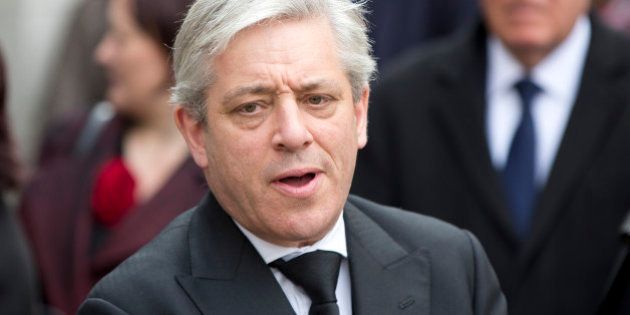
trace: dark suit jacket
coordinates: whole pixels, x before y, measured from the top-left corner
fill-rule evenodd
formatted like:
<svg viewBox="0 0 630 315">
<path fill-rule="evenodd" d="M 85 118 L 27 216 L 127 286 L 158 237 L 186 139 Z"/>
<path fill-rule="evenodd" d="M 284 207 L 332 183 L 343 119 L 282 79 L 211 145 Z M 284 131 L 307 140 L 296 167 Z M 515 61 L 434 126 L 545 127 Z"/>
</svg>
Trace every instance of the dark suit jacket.
<svg viewBox="0 0 630 315">
<path fill-rule="evenodd" d="M 154 240 L 98 283 L 80 310 L 80 314 L 292 314 L 293 310 L 268 266 L 230 218 L 210 195 L 197 207 L 176 219 Z M 353 313 L 359 314 L 505 314 L 506 305 L 495 276 L 478 241 L 469 233 L 434 219 L 378 205 L 357 197 L 350 197 L 344 209 L 351 281 Z"/>
<path fill-rule="evenodd" d="M 491 164 L 485 131 L 486 33 L 481 25 L 446 42 L 428 49 L 411 53 L 374 90 L 369 116 L 369 140 L 366 150 L 360 151 L 353 192 L 381 202 L 410 209 L 417 209 L 471 231 L 480 239 L 496 271 L 507 298 L 510 314 L 593 314 L 596 308 L 619 246 L 618 227 L 630 204 L 630 45 L 628 40 L 603 28 L 597 21 L 593 21 L 592 38 L 577 98 L 546 186 L 540 194 L 534 215 L 531 237 L 520 243 L 513 231 L 498 174 Z"/>
</svg>

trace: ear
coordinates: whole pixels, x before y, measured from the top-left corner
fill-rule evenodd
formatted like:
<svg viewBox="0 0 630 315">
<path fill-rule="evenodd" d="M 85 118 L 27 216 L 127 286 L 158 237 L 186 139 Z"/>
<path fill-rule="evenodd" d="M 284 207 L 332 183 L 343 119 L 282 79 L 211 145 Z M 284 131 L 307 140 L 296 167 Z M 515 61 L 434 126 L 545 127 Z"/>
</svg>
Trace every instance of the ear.
<svg viewBox="0 0 630 315">
<path fill-rule="evenodd" d="M 185 108 L 180 105 L 176 105 L 174 112 L 174 118 L 176 125 L 186 142 L 194 160 L 199 167 L 205 170 L 208 165 L 208 160 L 205 147 L 206 129 L 202 122 L 198 122 Z"/>
<path fill-rule="evenodd" d="M 357 126 L 358 147 L 359 149 L 363 148 L 367 144 L 367 140 L 368 108 L 368 104 L 370 92 L 370 88 L 367 84 L 362 91 L 361 96 L 359 100 L 355 105 L 355 117 Z"/>
</svg>

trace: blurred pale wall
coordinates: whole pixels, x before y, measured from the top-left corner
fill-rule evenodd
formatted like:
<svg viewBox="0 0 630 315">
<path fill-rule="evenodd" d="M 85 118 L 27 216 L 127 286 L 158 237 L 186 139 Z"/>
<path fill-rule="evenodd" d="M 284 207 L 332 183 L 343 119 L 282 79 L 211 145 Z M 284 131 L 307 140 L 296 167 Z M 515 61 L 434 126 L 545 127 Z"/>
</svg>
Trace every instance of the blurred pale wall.
<svg viewBox="0 0 630 315">
<path fill-rule="evenodd" d="M 45 106 L 44 94 L 49 80 L 54 79 L 54 74 L 50 72 L 54 68 L 52 63 L 56 61 L 63 36 L 67 29 L 70 16 L 79 0 L 0 0 L 0 44 L 8 69 L 9 92 L 8 101 L 10 121 L 20 156 L 28 165 L 32 162 L 37 149 L 43 126 L 43 120 L 41 106 Z"/>
</svg>

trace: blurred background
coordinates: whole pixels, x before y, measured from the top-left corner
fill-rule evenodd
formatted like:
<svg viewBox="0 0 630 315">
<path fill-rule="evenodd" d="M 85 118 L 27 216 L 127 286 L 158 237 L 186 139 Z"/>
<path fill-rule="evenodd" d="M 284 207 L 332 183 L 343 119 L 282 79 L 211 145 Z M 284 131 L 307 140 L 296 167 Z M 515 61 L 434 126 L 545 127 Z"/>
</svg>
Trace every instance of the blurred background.
<svg viewBox="0 0 630 315">
<path fill-rule="evenodd" d="M 4 53 L 7 65 L 9 87 L 8 100 L 10 123 L 20 159 L 25 165 L 27 175 L 36 162 L 43 133 L 51 121 L 68 109 L 79 106 L 91 106 L 103 98 L 105 83 L 102 71 L 93 60 L 92 53 L 106 26 L 104 0 L 1 0 L 0 5 L 0 46 Z M 450 33 L 477 12 L 475 0 L 431 0 L 423 1 L 396 0 L 392 1 L 374 1 L 370 3 L 371 8 L 372 36 L 375 41 L 374 51 L 379 58 L 379 68 L 383 68 L 389 60 L 409 46 L 438 38 Z"/>
<path fill-rule="evenodd" d="M 8 97 L 8 105 L 10 122 L 21 159 L 30 165 L 36 153 L 41 134 L 52 110 L 46 97 L 50 87 L 56 76 L 55 71 L 63 50 L 66 39 L 70 31 L 71 20 L 82 0 L 1 0 L 0 5 L 0 42 L 6 61 L 9 86 Z"/>
<path fill-rule="evenodd" d="M 36 160 L 42 134 L 52 119 L 70 108 L 78 106 L 91 106 L 103 98 L 105 82 L 102 71 L 93 60 L 92 53 L 106 26 L 105 17 L 105 0 L 1 0 L 0 5 L 0 45 L 6 59 L 9 85 L 8 102 L 10 122 L 20 158 L 26 165 L 27 175 Z M 451 33 L 477 12 L 477 0 L 378 0 L 370 2 L 371 12 L 369 16 L 372 24 L 372 37 L 375 43 L 374 49 L 379 61 L 379 69 L 383 70 L 392 58 L 411 46 L 428 42 Z M 610 25 L 616 28 L 627 30 L 630 24 L 630 0 L 599 1 L 594 2 L 607 2 L 600 11 Z"/>
</svg>

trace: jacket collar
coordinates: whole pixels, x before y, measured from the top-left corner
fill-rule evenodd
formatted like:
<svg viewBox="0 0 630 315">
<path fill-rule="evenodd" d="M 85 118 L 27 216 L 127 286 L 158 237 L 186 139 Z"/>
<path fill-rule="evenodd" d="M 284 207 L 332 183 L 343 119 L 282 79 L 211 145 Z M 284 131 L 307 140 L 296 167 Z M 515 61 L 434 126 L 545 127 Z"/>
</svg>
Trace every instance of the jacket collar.
<svg viewBox="0 0 630 315">
<path fill-rule="evenodd" d="M 249 313 L 272 314 L 293 314 L 292 308 L 269 268 L 229 217 L 219 205 L 212 195 L 208 195 L 198 207 L 190 223 L 189 236 L 189 243 L 191 274 L 176 276 L 176 280 L 203 314 L 245 314 Z"/>
<path fill-rule="evenodd" d="M 175 279 L 203 314 L 215 314 L 230 313 L 293 314 L 292 308 L 269 268 L 232 220 L 221 208 L 213 197 L 209 195 L 198 207 L 190 223 L 189 236 L 190 262 L 190 275 L 177 275 Z M 417 313 L 428 313 L 429 307 L 430 267 L 428 255 L 422 249 L 409 253 L 391 238 L 385 231 L 349 201 L 344 208 L 351 279 L 353 313 L 399 314 L 407 311 Z"/>
<path fill-rule="evenodd" d="M 428 314 L 430 310 L 430 262 L 428 252 L 422 248 L 409 252 L 399 245 L 386 231 L 349 201 L 345 205 L 344 213 L 346 224 L 352 291 L 352 298 L 353 312 L 359 314 Z"/>
</svg>

